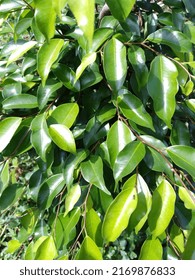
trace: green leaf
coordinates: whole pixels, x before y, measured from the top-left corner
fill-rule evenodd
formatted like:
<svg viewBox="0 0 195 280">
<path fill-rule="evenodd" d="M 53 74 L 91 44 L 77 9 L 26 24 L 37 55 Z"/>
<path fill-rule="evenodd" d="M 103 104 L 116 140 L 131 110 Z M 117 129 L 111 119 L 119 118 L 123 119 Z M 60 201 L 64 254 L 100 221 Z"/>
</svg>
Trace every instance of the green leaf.
<svg viewBox="0 0 195 280">
<path fill-rule="evenodd" d="M 56 258 L 58 254 L 56 248 L 54 240 L 52 236 L 48 236 L 41 244 L 38 248 L 38 249 L 36 253 L 35 260 L 52 260 Z"/>
<path fill-rule="evenodd" d="M 62 83 L 52 79 L 53 80 L 47 80 L 47 82 L 44 88 L 42 84 L 39 85 L 37 92 L 37 98 L 39 109 L 42 110 L 47 104 L 49 100 L 50 102 L 50 97 L 52 100 L 52 98 L 56 91 L 62 87 Z"/>
<path fill-rule="evenodd" d="M 74 154 L 75 152 L 76 154 L 76 146 L 74 138 L 72 133 L 65 125 L 59 124 L 53 124 L 55 125 L 50 125 L 49 130 L 49 132 L 53 141 L 57 146 L 63 150 Z"/>
<path fill-rule="evenodd" d="M 8 186 L 10 178 L 10 172 L 9 167 L 10 161 L 8 160 L 6 160 L 6 162 L 2 164 L 1 162 L 0 171 L 0 195 L 4 189 Z"/>
<path fill-rule="evenodd" d="M 54 0 L 53 3 L 54 10 L 55 10 L 57 15 L 60 17 L 61 17 L 61 11 L 65 6 L 68 1 L 69 0 Z"/>
<path fill-rule="evenodd" d="M 48 209 L 51 205 L 53 200 L 57 194 L 61 191 L 64 186 L 64 181 L 63 174 L 57 174 L 53 175 L 44 181 L 40 187 L 40 189 L 38 193 L 37 202 L 39 209 L 43 210 Z"/>
<path fill-rule="evenodd" d="M 128 225 L 129 220 L 131 215 L 136 208 L 137 204 L 137 197 L 136 188 L 127 188 L 119 193 L 109 206 L 104 217 L 103 223 L 102 226 L 102 235 L 103 239 L 107 242 L 113 242 L 119 237 L 123 230 L 125 230 Z"/>
<path fill-rule="evenodd" d="M 0 148 L 0 152 L 2 152 L 9 143 L 14 135 L 20 124 L 21 124 L 22 118 L 18 117 L 7 117 L 7 118 L 1 121 L 0 122 L 0 142 L 1 144 Z"/>
<path fill-rule="evenodd" d="M 115 180 L 117 182 L 127 175 L 131 173 L 138 165 L 140 161 L 144 158 L 145 154 L 145 146 L 139 141 L 134 141 L 125 146 L 125 147 L 118 155 L 115 162 L 113 170 Z"/>
<path fill-rule="evenodd" d="M 128 127 L 121 121 L 116 121 L 112 126 L 109 131 L 107 137 L 107 145 L 109 153 L 111 166 L 113 167 L 117 157 L 120 151 L 128 144 L 134 140 L 135 140 L 135 137 L 134 136 Z"/>
<path fill-rule="evenodd" d="M 146 62 L 145 53 L 143 49 L 137 46 L 133 45 L 128 49 L 128 58 L 135 72 L 136 78 L 139 88 L 139 90 L 144 87 L 147 83 L 148 79 L 148 69 L 145 63 Z"/>
<path fill-rule="evenodd" d="M 13 51 L 8 60 L 7 65 L 7 66 L 13 62 L 17 60 L 22 56 L 28 51 L 36 45 L 38 43 L 35 41 L 31 41 L 27 42 L 19 46 Z"/>
<path fill-rule="evenodd" d="M 192 51 L 192 44 L 188 38 L 187 36 L 186 36 L 182 33 L 178 31 L 173 30 L 169 28 L 161 28 L 148 36 L 147 38 L 150 42 L 164 44 L 172 48 L 174 50 L 172 51 L 184 52 L 188 53 L 188 52 Z"/>
<path fill-rule="evenodd" d="M 111 28 L 99 28 L 95 30 L 92 44 L 91 51 L 92 52 L 93 52 L 97 51 L 108 38 L 112 35 L 113 31 Z"/>
<path fill-rule="evenodd" d="M 68 0 L 68 4 L 76 19 L 79 27 L 83 32 L 83 34 L 85 38 L 87 41 L 87 45 L 86 47 L 87 51 L 91 48 L 94 30 L 94 20 L 95 12 L 94 14 L 95 5 L 95 1 L 93 0 Z"/>
<path fill-rule="evenodd" d="M 2 103 L 2 105 L 5 110 L 16 109 L 31 109 L 36 108 L 38 107 L 37 98 L 38 97 L 28 94 L 21 94 L 19 95 L 11 96 L 5 99 Z"/>
<path fill-rule="evenodd" d="M 187 240 L 187 243 L 186 243 L 184 252 L 182 256 L 182 259 L 185 260 L 195 260 L 195 227 L 194 227 L 191 232 Z"/>
<path fill-rule="evenodd" d="M 155 131 L 154 129 L 153 122 L 151 116 L 147 112 L 144 107 L 140 99 L 126 90 L 122 90 L 118 93 L 120 94 L 117 100 L 118 102 L 119 107 L 125 117 L 131 120 L 137 124 L 151 129 L 151 130 Z"/>
<path fill-rule="evenodd" d="M 86 159 L 89 154 L 89 151 L 87 150 L 77 150 L 77 153 L 75 155 L 71 154 L 68 157 L 65 163 L 64 174 L 64 176 L 65 182 L 68 188 L 71 186 L 74 180 L 74 172 L 78 167 L 81 162 Z"/>
<path fill-rule="evenodd" d="M 76 104 L 78 103 L 67 103 L 59 106 L 55 109 L 52 112 L 50 116 L 52 122 L 53 120 L 55 123 L 64 125 L 68 128 L 70 128 L 72 126 L 76 119 L 78 115 L 79 111 L 79 106 Z"/>
<path fill-rule="evenodd" d="M 158 239 L 155 239 L 151 240 L 145 240 L 141 248 L 140 257 L 139 255 L 139 260 L 162 260 L 163 250 L 161 243 Z"/>
<path fill-rule="evenodd" d="M 128 188 L 132 189 L 136 187 L 138 200 L 136 209 L 135 210 L 131 215 L 128 228 L 131 230 L 135 229 L 136 234 L 138 233 L 145 223 L 148 217 L 149 212 L 151 208 L 152 202 L 152 197 L 149 189 L 145 181 L 140 174 L 135 174 L 129 178 L 125 183 L 123 186 L 123 190 L 128 189 Z"/>
<path fill-rule="evenodd" d="M 65 199 L 65 211 L 64 216 L 66 216 L 73 208 L 79 199 L 81 195 L 81 188 L 79 184 L 76 184 L 72 186 L 68 192 Z"/>
<path fill-rule="evenodd" d="M 22 214 L 21 223 L 21 224 L 26 230 L 29 235 L 32 234 L 34 228 L 36 224 L 40 213 L 38 209 L 34 207 L 35 208 L 29 208 Z"/>
<path fill-rule="evenodd" d="M 190 136 L 189 129 L 187 124 L 179 120 L 175 120 L 173 124 L 173 126 L 171 132 L 170 140 L 172 145 L 183 145 L 190 146 Z"/>
<path fill-rule="evenodd" d="M 195 99 L 188 99 L 190 100 L 186 100 L 185 102 L 188 107 L 191 111 L 195 113 Z"/>
<path fill-rule="evenodd" d="M 31 128 L 32 132 L 31 137 L 31 142 L 37 153 L 41 158 L 44 161 L 46 161 L 46 157 L 52 141 L 51 140 L 45 117 L 45 114 L 42 114 L 35 117 L 31 124 Z"/>
<path fill-rule="evenodd" d="M 194 169 L 195 163 L 195 149 L 191 147 L 187 146 L 180 145 L 176 145 L 174 146 L 168 147 L 167 150 L 168 154 L 175 164 L 188 172 L 191 176 L 195 178 L 195 167 Z"/>
<path fill-rule="evenodd" d="M 12 240 L 10 240 L 7 244 L 7 248 L 6 252 L 10 254 L 12 254 L 19 249 L 22 245 L 18 240 L 14 239 Z"/>
<path fill-rule="evenodd" d="M 23 193 L 25 188 L 23 185 L 17 184 L 12 184 L 14 185 L 9 185 L 3 192 L 0 197 L 0 211 L 6 210 L 7 209 L 11 207 L 19 200 Z"/>
<path fill-rule="evenodd" d="M 76 256 L 76 260 L 102 260 L 102 255 L 99 249 L 93 240 L 88 236 L 86 236 L 83 241 L 81 245 L 80 249 L 77 254 Z"/>
<path fill-rule="evenodd" d="M 118 91 L 123 86 L 127 73 L 127 66 L 126 51 L 126 47 L 118 40 L 114 38 L 112 38 L 106 45 L 104 48 L 103 64 L 104 70 L 105 75 L 113 91 Z"/>
<path fill-rule="evenodd" d="M 81 91 L 80 90 L 80 83 L 79 79 L 76 83 L 74 83 L 75 81 L 76 75 L 74 71 L 70 68 L 63 64 L 58 64 L 58 66 L 54 69 L 52 70 L 58 79 L 62 82 L 65 87 L 75 92 Z"/>
<path fill-rule="evenodd" d="M 155 190 L 152 197 L 152 206 L 148 219 L 149 227 L 153 238 L 155 238 L 160 235 L 165 231 L 169 224 L 174 213 L 175 207 L 176 194 L 175 193 L 172 187 L 168 181 L 164 180 L 163 180 Z"/>
<path fill-rule="evenodd" d="M 101 229 L 102 223 L 100 218 L 97 212 L 92 208 L 86 214 L 85 221 L 85 225 L 87 234 L 96 244 L 96 245 L 101 247 L 103 242 L 101 235 Z"/>
<path fill-rule="evenodd" d="M 110 9 L 113 16 L 117 19 L 122 21 L 125 20 L 131 11 L 136 1 L 137 0 L 122 0 L 118 1 L 112 0 L 106 0 L 106 2 L 108 5 Z"/>
<path fill-rule="evenodd" d="M 94 185 L 98 188 L 105 192 L 105 193 L 110 194 L 110 193 L 107 188 L 106 189 L 105 182 L 103 176 L 103 166 L 102 159 L 98 156 L 91 156 L 89 160 L 81 163 L 81 171 L 82 175 L 87 182 Z"/>
<path fill-rule="evenodd" d="M 180 252 L 183 252 L 184 250 L 184 236 L 182 230 L 175 224 L 173 224 L 172 228 L 171 226 L 170 237 L 172 243 L 173 241 L 174 246 L 176 246 L 177 250 L 178 248 Z"/>
<path fill-rule="evenodd" d="M 76 74 L 74 83 L 78 82 L 77 81 L 80 77 L 86 68 L 91 64 L 95 62 L 97 54 L 96 56 L 96 52 L 92 52 L 88 54 L 87 54 L 82 58 L 81 63 L 78 67 L 76 71 Z"/>
<path fill-rule="evenodd" d="M 48 42 L 54 36 L 55 30 L 56 12 L 53 5 L 52 0 L 34 0 L 35 6 L 35 20 L 38 27 L 42 34 L 44 35 Z"/>
<path fill-rule="evenodd" d="M 185 187 L 179 187 L 179 195 L 180 199 L 184 202 L 185 207 L 188 209 L 195 210 L 195 197 L 194 193 L 189 190 L 184 188 Z"/>
<path fill-rule="evenodd" d="M 19 36 L 25 32 L 26 32 L 27 29 L 31 26 L 32 22 L 32 18 L 26 18 L 19 20 L 15 26 L 14 32 L 14 36 L 15 40 L 17 40 Z"/>
<path fill-rule="evenodd" d="M 42 80 L 42 85 L 45 86 L 46 81 L 50 72 L 51 67 L 57 59 L 62 48 L 64 44 L 64 41 L 61 39 L 51 39 L 49 43 L 45 43 L 40 49 L 38 53 L 37 60 L 37 70 Z"/>
<path fill-rule="evenodd" d="M 178 90 L 178 85 L 177 78 L 178 72 L 176 67 L 172 61 L 165 57 L 159 54 L 152 62 L 148 80 L 148 91 L 154 103 L 154 108 L 155 112 L 159 118 L 163 120 L 170 129 L 171 127 L 171 119 L 175 111 L 176 105 L 175 96 Z M 158 94 L 156 94 L 156 89 L 158 89 Z"/>
</svg>

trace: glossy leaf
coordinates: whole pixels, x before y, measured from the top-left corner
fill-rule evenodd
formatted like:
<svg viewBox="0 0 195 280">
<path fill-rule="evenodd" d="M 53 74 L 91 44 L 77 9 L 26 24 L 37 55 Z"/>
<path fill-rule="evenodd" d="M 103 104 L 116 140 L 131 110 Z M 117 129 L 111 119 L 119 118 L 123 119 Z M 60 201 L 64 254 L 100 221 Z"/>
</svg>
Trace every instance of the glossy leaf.
<svg viewBox="0 0 195 280">
<path fill-rule="evenodd" d="M 80 90 L 80 81 L 77 81 L 75 84 L 76 75 L 74 71 L 70 68 L 63 64 L 58 64 L 58 66 L 52 70 L 57 77 L 63 84 L 65 87 L 75 92 L 81 91 Z"/>
<path fill-rule="evenodd" d="M 168 154 L 175 164 L 188 172 L 191 176 L 195 178 L 195 168 L 194 170 L 195 162 L 195 149 L 191 147 L 187 146 L 180 145 L 176 145 L 174 146 L 168 147 L 167 150 Z"/>
<path fill-rule="evenodd" d="M 68 212 L 70 212 L 73 208 L 79 199 L 81 195 L 81 188 L 79 184 L 76 184 L 72 186 L 68 192 L 65 199 L 65 211 L 64 216 L 66 216 Z"/>
<path fill-rule="evenodd" d="M 148 36 L 147 39 L 148 40 L 154 43 L 157 43 L 164 44 L 170 47 L 175 51 L 184 52 L 188 53 L 189 52 L 192 50 L 192 45 L 189 39 L 182 33 L 178 31 L 172 30 L 168 28 L 161 28 Z"/>
<path fill-rule="evenodd" d="M 184 252 L 182 256 L 182 259 L 185 260 L 195 260 L 195 227 L 194 227 L 191 232 L 187 240 L 187 241 Z"/>
<path fill-rule="evenodd" d="M 174 120 L 173 126 L 171 131 L 171 135 L 170 140 L 172 145 L 183 145 L 190 146 L 190 136 L 189 129 L 186 124 L 178 120 L 176 120 L 175 122 Z"/>
<path fill-rule="evenodd" d="M 30 109 L 37 108 L 38 106 L 37 100 L 36 96 L 28 94 L 21 94 L 19 95 L 11 96 L 5 99 L 2 103 L 3 107 L 5 110 L 16 109 Z"/>
<path fill-rule="evenodd" d="M 61 124 L 67 126 L 65 127 L 70 128 L 73 124 L 75 121 L 77 117 L 79 112 L 79 108 L 77 104 L 78 103 L 67 103 L 59 106 L 55 109 L 52 112 L 50 116 L 52 122 L 53 121 L 57 123 L 57 124 Z"/>
<path fill-rule="evenodd" d="M 12 254 L 19 249 L 22 245 L 18 240 L 14 239 L 12 240 L 10 240 L 7 245 L 7 248 L 6 252 L 10 254 Z"/>
<path fill-rule="evenodd" d="M 184 250 L 184 237 L 181 229 L 175 224 L 174 223 L 171 229 L 170 233 L 171 243 L 172 241 L 175 247 L 176 245 L 177 250 L 178 248 L 180 252 L 183 252 Z"/>
<path fill-rule="evenodd" d="M 53 3 L 54 10 L 55 10 L 57 15 L 60 17 L 61 17 L 61 11 L 65 6 L 68 1 L 69 0 L 54 0 Z"/>
<path fill-rule="evenodd" d="M 108 5 L 111 11 L 111 12 L 115 18 L 122 21 L 125 20 L 131 11 L 136 1 L 137 0 L 122 0 L 118 1 L 112 0 L 106 0 L 106 2 Z"/>
<path fill-rule="evenodd" d="M 41 84 L 39 85 L 37 93 L 37 99 L 38 105 L 40 110 L 42 110 L 52 98 L 56 91 L 62 87 L 62 83 L 55 80 L 49 80 L 48 78 L 46 85 L 44 86 Z"/>
<path fill-rule="evenodd" d="M 114 177 L 117 182 L 127 175 L 131 173 L 138 165 L 140 161 L 144 158 L 145 154 L 145 148 L 142 142 L 136 141 L 134 141 L 125 146 L 125 147 L 118 155 L 115 162 L 113 170 Z"/>
<path fill-rule="evenodd" d="M 31 137 L 31 142 L 37 153 L 42 159 L 44 161 L 46 161 L 46 157 L 52 141 L 51 140 L 45 117 L 45 114 L 42 114 L 35 117 L 31 124 L 31 128 L 32 132 Z"/>
<path fill-rule="evenodd" d="M 190 99 L 185 101 L 186 104 L 192 112 L 195 112 L 195 99 Z"/>
<path fill-rule="evenodd" d="M 78 80 L 86 68 L 91 64 L 95 62 L 96 58 L 96 53 L 94 52 L 90 52 L 92 53 L 87 54 L 82 58 L 81 63 L 77 69 L 76 71 L 75 82 Z"/>
<path fill-rule="evenodd" d="M 77 254 L 76 256 L 76 260 L 102 260 L 102 255 L 99 249 L 93 240 L 88 236 L 86 236 L 81 245 L 80 249 Z"/>
<path fill-rule="evenodd" d="M 87 182 L 94 185 L 103 191 L 108 194 L 110 194 L 110 193 L 106 187 L 105 182 L 103 176 L 103 163 L 100 157 L 98 156 L 91 156 L 89 160 L 81 163 L 81 171 L 82 175 Z"/>
<path fill-rule="evenodd" d="M 93 52 L 97 51 L 108 38 L 112 35 L 113 31 L 111 28 L 99 28 L 95 30 L 92 44 L 91 51 Z"/>
<path fill-rule="evenodd" d="M 70 154 L 65 163 L 64 176 L 65 181 L 68 188 L 71 186 L 74 180 L 74 173 L 78 166 L 82 161 L 86 159 L 89 154 L 88 150 L 77 150 L 77 154 L 73 155 L 74 154 Z"/>
<path fill-rule="evenodd" d="M 89 50 L 91 46 L 93 37 L 94 29 L 94 15 L 95 1 L 93 0 L 68 0 L 68 4 L 75 17 L 77 21 L 78 25 L 83 32 L 83 34 L 88 43 L 87 46 L 87 50 Z"/>
<path fill-rule="evenodd" d="M 106 45 L 104 48 L 104 53 L 103 62 L 104 72 L 109 84 L 113 90 L 114 91 L 118 91 L 122 87 L 126 77 L 127 71 L 126 49 L 126 48 L 118 39 L 112 38 Z"/>
<path fill-rule="evenodd" d="M 141 248 L 140 257 L 139 255 L 139 260 L 162 260 L 163 250 L 162 246 L 159 240 L 157 239 L 154 239 L 150 240 L 146 240 L 143 244 Z"/>
<path fill-rule="evenodd" d="M 14 185 L 9 185 L 2 193 L 0 197 L 0 211 L 6 210 L 7 209 L 11 207 L 19 200 L 22 195 L 24 191 L 25 187 L 19 184 L 12 184 Z"/>
<path fill-rule="evenodd" d="M 152 61 L 148 81 L 148 90 L 150 95 L 153 100 L 155 113 L 157 114 L 157 116 L 165 122 L 170 129 L 171 127 L 171 119 L 175 111 L 176 104 L 175 97 L 178 90 L 178 86 L 177 79 L 178 72 L 176 67 L 172 61 L 165 57 L 161 55 L 159 55 Z M 155 90 L 158 89 L 158 92 Z"/>
<path fill-rule="evenodd" d="M 155 238 L 160 235 L 165 231 L 169 224 L 174 213 L 175 207 L 176 194 L 175 193 L 172 187 L 168 181 L 164 180 L 163 180 L 155 190 L 152 197 L 152 206 L 148 219 L 149 227 L 153 238 Z"/>
<path fill-rule="evenodd" d="M 54 36 L 55 30 L 56 12 L 53 6 L 52 0 L 34 0 L 35 6 L 35 20 L 38 27 L 42 34 L 44 35 L 48 42 Z"/>
<path fill-rule="evenodd" d="M 10 117 L 5 119 L 1 121 L 0 122 L 0 141 L 1 145 L 0 148 L 0 152 L 2 152 L 9 143 L 14 135 L 16 131 L 21 123 L 22 119 L 19 117 Z"/>
<path fill-rule="evenodd" d="M 101 235 L 101 229 L 102 223 L 100 218 L 97 212 L 92 208 L 86 213 L 85 224 L 87 235 L 95 242 L 97 246 L 102 246 L 102 242 L 103 242 Z"/>
<path fill-rule="evenodd" d="M 188 209 L 195 210 L 195 197 L 194 193 L 189 190 L 184 188 L 185 187 L 179 187 L 179 195 L 180 199 L 184 202 L 185 207 Z"/>
<path fill-rule="evenodd" d="M 149 189 L 148 186 L 143 178 L 140 174 L 135 174 L 129 178 L 125 183 L 123 186 L 123 190 L 136 188 L 137 192 L 137 196 L 138 200 L 136 209 L 135 210 L 131 215 L 128 228 L 131 230 L 135 229 L 135 232 L 138 233 L 145 223 L 148 217 L 148 215 L 150 211 L 152 203 L 152 197 Z"/>
<path fill-rule="evenodd" d="M 135 72 L 137 82 L 139 86 L 139 89 L 143 88 L 147 83 L 148 77 L 148 69 L 145 63 L 146 61 L 144 50 L 138 46 L 132 45 L 128 50 L 128 58 Z"/>
<path fill-rule="evenodd" d="M 57 252 L 55 244 L 52 236 L 48 236 L 41 244 L 38 248 L 37 252 L 36 253 L 35 260 L 52 260 L 56 258 L 57 256 Z"/>
<path fill-rule="evenodd" d="M 21 46 L 18 46 L 12 53 L 9 58 L 7 64 L 7 66 L 13 62 L 17 60 L 22 56 L 28 51 L 36 45 L 38 43 L 35 41 L 30 41 L 25 43 Z"/>
<path fill-rule="evenodd" d="M 102 226 L 102 236 L 106 243 L 107 242 L 114 242 L 126 228 L 128 225 L 129 220 L 131 215 L 134 211 L 136 209 L 137 203 L 137 196 L 136 189 L 134 188 L 127 188 L 119 193 L 109 206 L 104 217 L 103 223 Z"/>
<path fill-rule="evenodd" d="M 57 194 L 61 191 L 64 186 L 64 179 L 62 174 L 57 174 L 53 175 L 44 181 L 40 187 L 40 189 L 38 193 L 37 202 L 38 207 L 42 210 L 47 209 L 51 206 L 53 200 Z"/>
<path fill-rule="evenodd" d="M 42 85 L 45 86 L 46 81 L 50 72 L 51 67 L 53 64 L 57 59 L 59 55 L 59 53 L 62 48 L 64 44 L 64 41 L 61 39 L 51 39 L 49 43 L 45 43 L 40 49 L 38 53 L 37 60 L 37 70 L 42 80 Z"/>
<path fill-rule="evenodd" d="M 76 147 L 74 138 L 72 133 L 65 125 L 59 124 L 53 124 L 55 125 L 50 125 L 49 130 L 49 132 L 53 141 L 57 146 L 63 150 L 71 153 L 75 153 L 76 151 Z"/>
<path fill-rule="evenodd" d="M 116 121 L 109 130 L 107 138 L 107 145 L 109 153 L 110 161 L 112 168 L 120 151 L 128 144 L 134 140 L 135 140 L 135 137 L 127 126 L 126 124 L 121 121 Z"/>
<path fill-rule="evenodd" d="M 121 90 L 120 93 L 121 94 L 117 99 L 119 107 L 125 117 L 131 120 L 137 124 L 151 129 L 154 131 L 154 128 L 151 116 L 149 114 L 145 109 L 140 99 L 134 95 L 129 92 L 125 90 L 126 91 Z M 125 92 L 124 93 L 124 94 L 121 93 Z"/>
</svg>

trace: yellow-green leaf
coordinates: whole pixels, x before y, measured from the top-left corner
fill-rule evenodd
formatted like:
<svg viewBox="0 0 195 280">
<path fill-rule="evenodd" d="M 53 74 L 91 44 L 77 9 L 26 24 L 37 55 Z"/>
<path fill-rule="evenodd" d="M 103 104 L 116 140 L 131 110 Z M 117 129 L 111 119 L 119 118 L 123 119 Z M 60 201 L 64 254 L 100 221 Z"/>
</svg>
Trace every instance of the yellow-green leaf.
<svg viewBox="0 0 195 280">
<path fill-rule="evenodd" d="M 88 236 L 86 236 L 81 245 L 81 247 L 76 256 L 76 260 L 102 260 L 102 255 L 98 247 L 92 239 Z"/>
<path fill-rule="evenodd" d="M 86 68 L 96 60 L 96 52 L 91 52 L 93 53 L 86 54 L 82 59 L 81 63 L 77 69 L 76 71 L 76 75 L 74 83 L 78 82 L 77 81 L 80 77 Z"/>
<path fill-rule="evenodd" d="M 146 240 L 143 244 L 141 248 L 140 257 L 139 255 L 139 260 L 162 260 L 163 250 L 162 246 L 159 240 L 157 239 L 153 239 L 155 240 Z"/>
<path fill-rule="evenodd" d="M 109 206 L 106 212 L 103 222 L 102 229 L 102 233 L 103 239 L 107 242 L 113 242 L 119 237 L 123 230 L 125 230 L 128 225 L 129 220 L 131 215 L 135 209 L 137 205 L 137 197 L 136 188 L 127 188 L 119 193 Z"/>
<path fill-rule="evenodd" d="M 73 208 L 79 199 L 81 195 L 81 189 L 79 184 L 75 184 L 75 185 L 71 187 L 67 194 L 67 195 L 65 199 L 65 211 L 64 216 L 66 216 Z"/>
</svg>

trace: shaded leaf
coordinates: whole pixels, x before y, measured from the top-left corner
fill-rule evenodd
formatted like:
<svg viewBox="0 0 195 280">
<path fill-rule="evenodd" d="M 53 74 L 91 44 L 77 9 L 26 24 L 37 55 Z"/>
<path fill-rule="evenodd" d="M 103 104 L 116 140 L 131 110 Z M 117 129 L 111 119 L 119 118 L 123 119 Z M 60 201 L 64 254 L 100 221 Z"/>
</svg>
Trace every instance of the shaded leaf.
<svg viewBox="0 0 195 280">
<path fill-rule="evenodd" d="M 86 213 L 85 224 L 87 235 L 95 242 L 97 246 L 102 246 L 103 241 L 101 235 L 101 229 L 102 223 L 100 218 L 97 212 L 92 208 Z"/>
<path fill-rule="evenodd" d="M 3 192 L 0 197 L 0 211 L 7 209 L 11 207 L 19 200 L 22 195 L 24 191 L 25 187 L 20 184 L 12 184 L 14 185 L 9 185 Z"/>
</svg>

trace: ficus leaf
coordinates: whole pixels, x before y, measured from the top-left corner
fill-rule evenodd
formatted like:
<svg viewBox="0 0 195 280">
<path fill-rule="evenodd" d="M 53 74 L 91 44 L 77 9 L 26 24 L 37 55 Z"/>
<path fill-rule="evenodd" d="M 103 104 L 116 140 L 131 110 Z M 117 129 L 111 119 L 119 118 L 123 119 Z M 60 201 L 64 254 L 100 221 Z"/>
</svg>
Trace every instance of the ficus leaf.
<svg viewBox="0 0 195 280">
<path fill-rule="evenodd" d="M 155 238 L 162 234 L 168 226 L 174 213 L 176 196 L 175 192 L 173 188 L 168 181 L 164 180 L 163 180 L 155 190 L 152 197 L 152 206 L 148 219 L 149 227 L 153 238 Z"/>
<path fill-rule="evenodd" d="M 53 39 L 48 43 L 46 42 L 40 49 L 38 53 L 37 60 L 37 69 L 39 74 L 42 79 L 42 85 L 45 86 L 46 81 L 48 77 L 51 67 L 56 60 L 57 60 L 59 53 L 62 48 L 64 44 L 64 41 L 61 39 Z"/>
<path fill-rule="evenodd" d="M 118 1 L 112 0 L 106 0 L 106 2 L 108 5 L 111 11 L 111 12 L 115 18 L 122 21 L 125 20 L 131 11 L 136 1 L 137 0 L 122 0 Z"/>
<path fill-rule="evenodd" d="M 163 120 L 170 129 L 171 127 L 171 120 L 174 113 L 176 105 L 175 96 L 178 90 L 178 84 L 177 80 L 178 72 L 176 67 L 174 63 L 167 58 L 161 55 L 159 55 L 152 61 L 149 75 L 148 80 L 148 91 L 150 95 L 153 100 L 155 112 L 159 118 Z"/>
<path fill-rule="evenodd" d="M 119 193 L 116 198 L 112 201 L 106 212 L 103 222 L 102 229 L 102 233 L 103 239 L 107 242 L 113 242 L 119 237 L 122 232 L 128 225 L 129 219 L 131 215 L 135 209 L 137 205 L 137 196 L 136 189 L 134 188 L 127 188 Z"/>
</svg>

